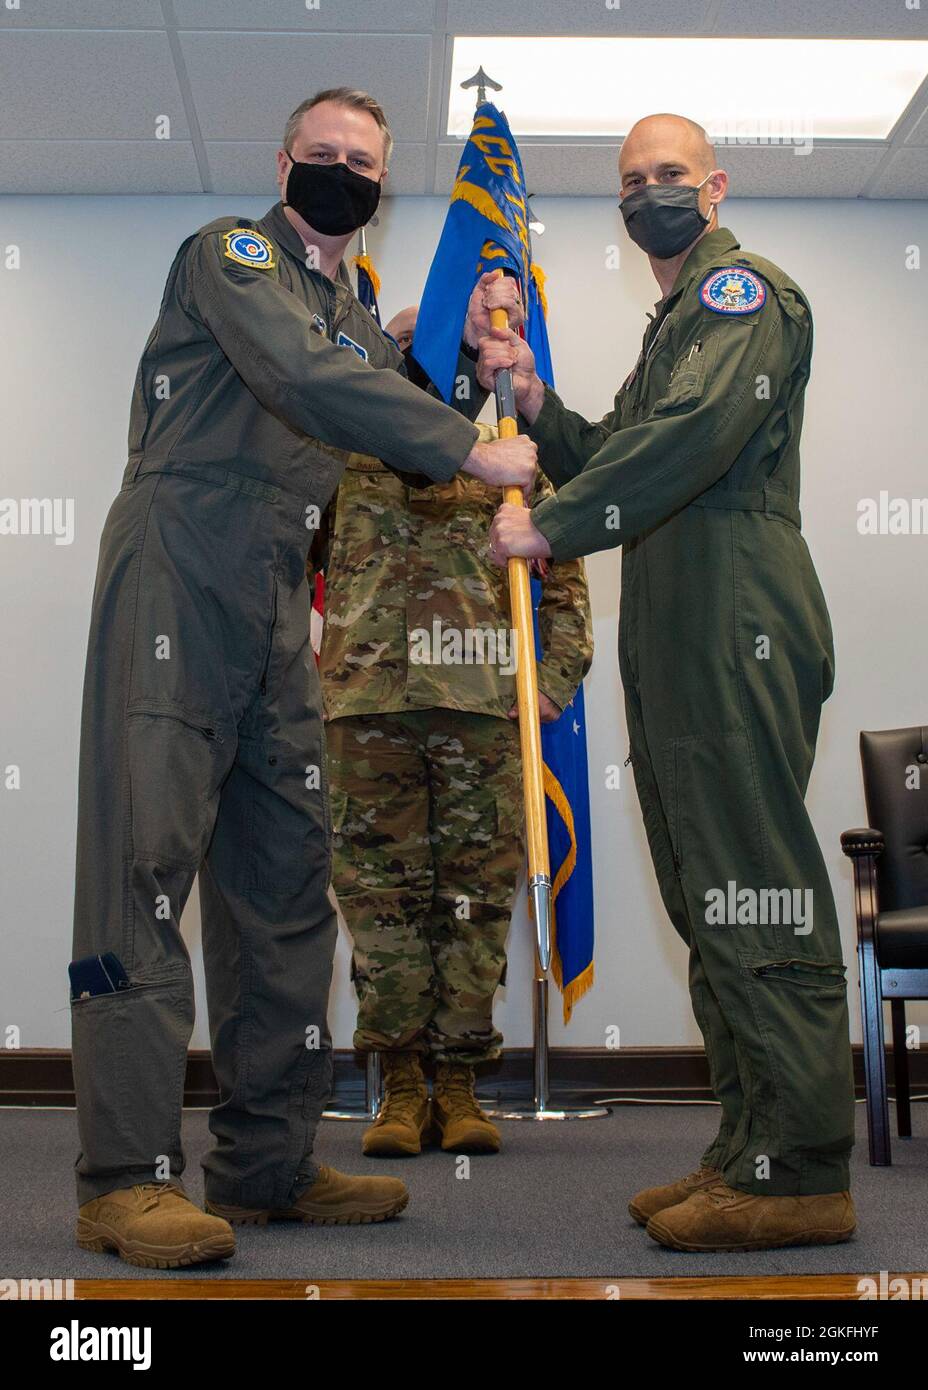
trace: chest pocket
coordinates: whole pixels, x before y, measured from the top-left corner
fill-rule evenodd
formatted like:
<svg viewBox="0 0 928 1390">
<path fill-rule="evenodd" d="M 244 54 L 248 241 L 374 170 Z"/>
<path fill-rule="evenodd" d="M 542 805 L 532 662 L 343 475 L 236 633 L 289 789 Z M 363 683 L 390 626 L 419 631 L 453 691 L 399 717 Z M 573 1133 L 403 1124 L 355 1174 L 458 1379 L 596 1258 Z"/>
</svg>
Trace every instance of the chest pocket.
<svg viewBox="0 0 928 1390">
<path fill-rule="evenodd" d="M 696 341 L 682 354 L 673 367 L 667 386 L 663 394 L 653 405 L 651 414 L 669 414 L 693 408 L 703 397 L 717 350 L 718 332 Z"/>
</svg>

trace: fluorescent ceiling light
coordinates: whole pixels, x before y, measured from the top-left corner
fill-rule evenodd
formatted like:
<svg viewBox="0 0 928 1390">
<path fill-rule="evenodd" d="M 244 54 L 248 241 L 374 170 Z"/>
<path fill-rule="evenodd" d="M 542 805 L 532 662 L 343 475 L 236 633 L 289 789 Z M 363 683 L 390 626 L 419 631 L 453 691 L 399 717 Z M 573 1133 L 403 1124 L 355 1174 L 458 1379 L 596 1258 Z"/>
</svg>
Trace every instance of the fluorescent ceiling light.
<svg viewBox="0 0 928 1390">
<path fill-rule="evenodd" d="M 622 138 L 640 116 L 663 110 L 687 115 L 704 125 L 712 139 L 734 143 L 764 142 L 764 132 L 784 131 L 784 143 L 792 139 L 885 139 L 928 72 L 928 41 L 795 39 L 565 37 L 455 37 L 447 134 L 466 137 L 471 127 L 476 93 L 459 85 L 481 66 L 504 90 L 487 96 L 501 105 L 516 135 Z"/>
</svg>

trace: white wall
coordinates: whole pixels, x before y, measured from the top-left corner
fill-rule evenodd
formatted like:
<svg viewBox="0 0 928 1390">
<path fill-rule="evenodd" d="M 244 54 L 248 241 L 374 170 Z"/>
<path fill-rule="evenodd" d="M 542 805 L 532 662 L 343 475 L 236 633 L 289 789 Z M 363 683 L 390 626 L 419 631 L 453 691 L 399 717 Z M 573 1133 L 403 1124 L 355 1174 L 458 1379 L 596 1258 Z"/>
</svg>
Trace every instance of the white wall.
<svg viewBox="0 0 928 1390">
<path fill-rule="evenodd" d="M 99 532 L 124 467 L 128 402 L 139 353 L 157 312 L 165 274 L 178 243 L 189 231 L 220 214 L 260 215 L 273 199 L 267 198 L 0 198 L 0 248 L 20 247 L 21 269 L 1 269 L 0 405 L 2 422 L 0 497 L 73 497 L 77 522 L 73 544 L 56 546 L 48 536 L 0 537 L 4 678 L 0 692 L 0 766 L 21 765 L 22 790 L 0 789 L 3 942 L 0 1027 L 19 1026 L 22 1047 L 68 1045 L 67 999 L 78 731 L 83 659 Z M 725 219 L 745 245 L 782 264 L 810 295 L 816 315 L 817 341 L 804 436 L 803 524 L 831 607 L 837 644 L 838 684 L 826 710 L 810 798 L 841 912 L 846 955 L 854 973 L 850 870 L 837 845 L 841 829 L 865 822 L 857 753 L 858 729 L 928 723 L 928 652 L 924 621 L 928 536 L 861 537 L 856 531 L 857 501 L 882 489 L 907 499 L 928 493 L 925 464 L 925 273 L 905 269 L 905 248 L 918 243 L 928 254 L 928 204 L 913 202 L 744 201 L 731 203 Z M 554 1044 L 603 1045 L 606 1026 L 618 1024 L 625 1045 L 674 1045 L 699 1041 L 688 1007 L 684 950 L 662 915 L 629 771 L 617 792 L 604 789 L 604 767 L 624 761 L 627 745 L 616 661 L 618 551 L 589 561 L 598 654 L 587 686 L 597 920 L 596 984 L 564 1033 L 557 1003 L 552 1012 Z M 596 418 L 605 412 L 636 357 L 645 318 L 658 294 L 643 257 L 626 241 L 613 201 L 536 199 L 535 210 L 548 227 L 535 252 L 549 276 L 550 328 L 559 390 L 569 404 Z M 439 199 L 397 199 L 387 206 L 370 243 L 383 283 L 381 302 L 387 316 L 418 297 L 445 208 Z M 509 983 L 496 1014 L 510 1046 L 529 1044 L 531 955 L 527 919 L 520 905 L 512 931 Z M 350 1045 L 353 1016 L 344 931 L 337 956 L 331 1015 L 336 1046 Z M 203 1000 L 196 896 L 182 924 L 196 963 L 198 999 Z M 606 248 L 617 241 L 623 250 L 620 270 L 606 270 Z M 193 1045 L 207 1046 L 205 1009 L 201 1007 Z"/>
</svg>

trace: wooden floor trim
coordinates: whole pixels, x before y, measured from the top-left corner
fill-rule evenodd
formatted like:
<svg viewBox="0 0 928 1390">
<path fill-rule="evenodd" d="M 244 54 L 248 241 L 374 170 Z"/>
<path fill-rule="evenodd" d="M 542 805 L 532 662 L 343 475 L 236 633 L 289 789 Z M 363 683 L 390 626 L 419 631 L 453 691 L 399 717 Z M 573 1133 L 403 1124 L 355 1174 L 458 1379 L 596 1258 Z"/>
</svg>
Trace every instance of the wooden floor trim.
<svg viewBox="0 0 928 1390">
<path fill-rule="evenodd" d="M 612 1300 L 861 1300 L 859 1282 L 864 1276 L 852 1273 L 830 1275 L 678 1278 L 553 1279 L 453 1280 L 265 1280 L 152 1278 L 148 1279 L 74 1280 L 74 1297 L 81 1300 L 361 1300 Z M 908 1273 L 905 1279 L 928 1279 L 926 1274 Z"/>
<path fill-rule="evenodd" d="M 557 1048 L 550 1049 L 550 1079 L 553 1092 L 576 1096 L 590 1104 L 600 1097 L 624 1097 L 640 1101 L 712 1103 L 714 1099 L 709 1082 L 708 1066 L 702 1047 Z M 0 1106 L 73 1106 L 75 1102 L 71 1055 L 69 1049 L 0 1049 Z M 530 1048 L 506 1048 L 499 1059 L 478 1068 L 478 1089 L 484 1096 L 498 1095 L 503 1101 L 531 1094 L 533 1063 Z M 341 1107 L 363 1105 L 365 1073 L 363 1058 L 351 1050 L 337 1050 L 333 1053 L 335 1102 Z M 209 1051 L 195 1050 L 188 1053 L 183 1104 L 192 1107 L 212 1107 L 219 1099 Z M 928 1049 L 913 1052 L 908 1060 L 913 1098 L 928 1092 Z M 861 1046 L 852 1047 L 857 1099 L 865 1097 Z M 890 1100 L 894 1098 L 892 1049 L 886 1048 L 886 1066 Z"/>
</svg>

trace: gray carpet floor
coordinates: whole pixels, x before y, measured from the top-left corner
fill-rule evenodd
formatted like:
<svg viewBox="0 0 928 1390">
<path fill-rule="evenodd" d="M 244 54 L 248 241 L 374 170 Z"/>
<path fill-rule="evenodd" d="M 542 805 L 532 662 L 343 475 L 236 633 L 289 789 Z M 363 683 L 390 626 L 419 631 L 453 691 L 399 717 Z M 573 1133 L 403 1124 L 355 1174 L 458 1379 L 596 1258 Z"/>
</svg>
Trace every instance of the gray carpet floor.
<svg viewBox="0 0 928 1390">
<path fill-rule="evenodd" d="M 661 1249 L 627 1216 L 626 1201 L 638 1188 L 671 1179 L 690 1169 L 715 1131 L 718 1113 L 713 1107 L 621 1106 L 606 1120 L 566 1123 L 503 1123 L 504 1152 L 470 1159 L 470 1177 L 456 1177 L 456 1158 L 433 1149 L 413 1160 L 375 1161 L 359 1155 L 360 1124 L 323 1122 L 316 1145 L 319 1159 L 345 1171 L 400 1175 L 410 1188 L 411 1202 L 399 1220 L 377 1226 L 318 1228 L 281 1224 L 237 1232 L 237 1253 L 231 1261 L 195 1268 L 196 1277 L 336 1279 L 757 1275 L 928 1270 L 928 1105 L 915 1105 L 912 1141 L 895 1141 L 892 1168 L 868 1167 L 864 1107 L 857 1106 L 858 1140 L 852 1185 L 860 1223 L 857 1236 L 845 1245 L 734 1255 L 685 1254 Z M 0 1156 L 3 1186 L 0 1198 L 0 1272 L 5 1277 L 105 1278 L 188 1278 L 192 1272 L 134 1271 L 117 1257 L 80 1252 L 72 1239 L 75 1213 L 72 1168 L 78 1144 L 74 1111 L 3 1110 L 0 1120 Z M 185 1111 L 186 1186 L 194 1200 L 203 1201 L 200 1159 L 209 1141 L 206 1112 Z"/>
</svg>

